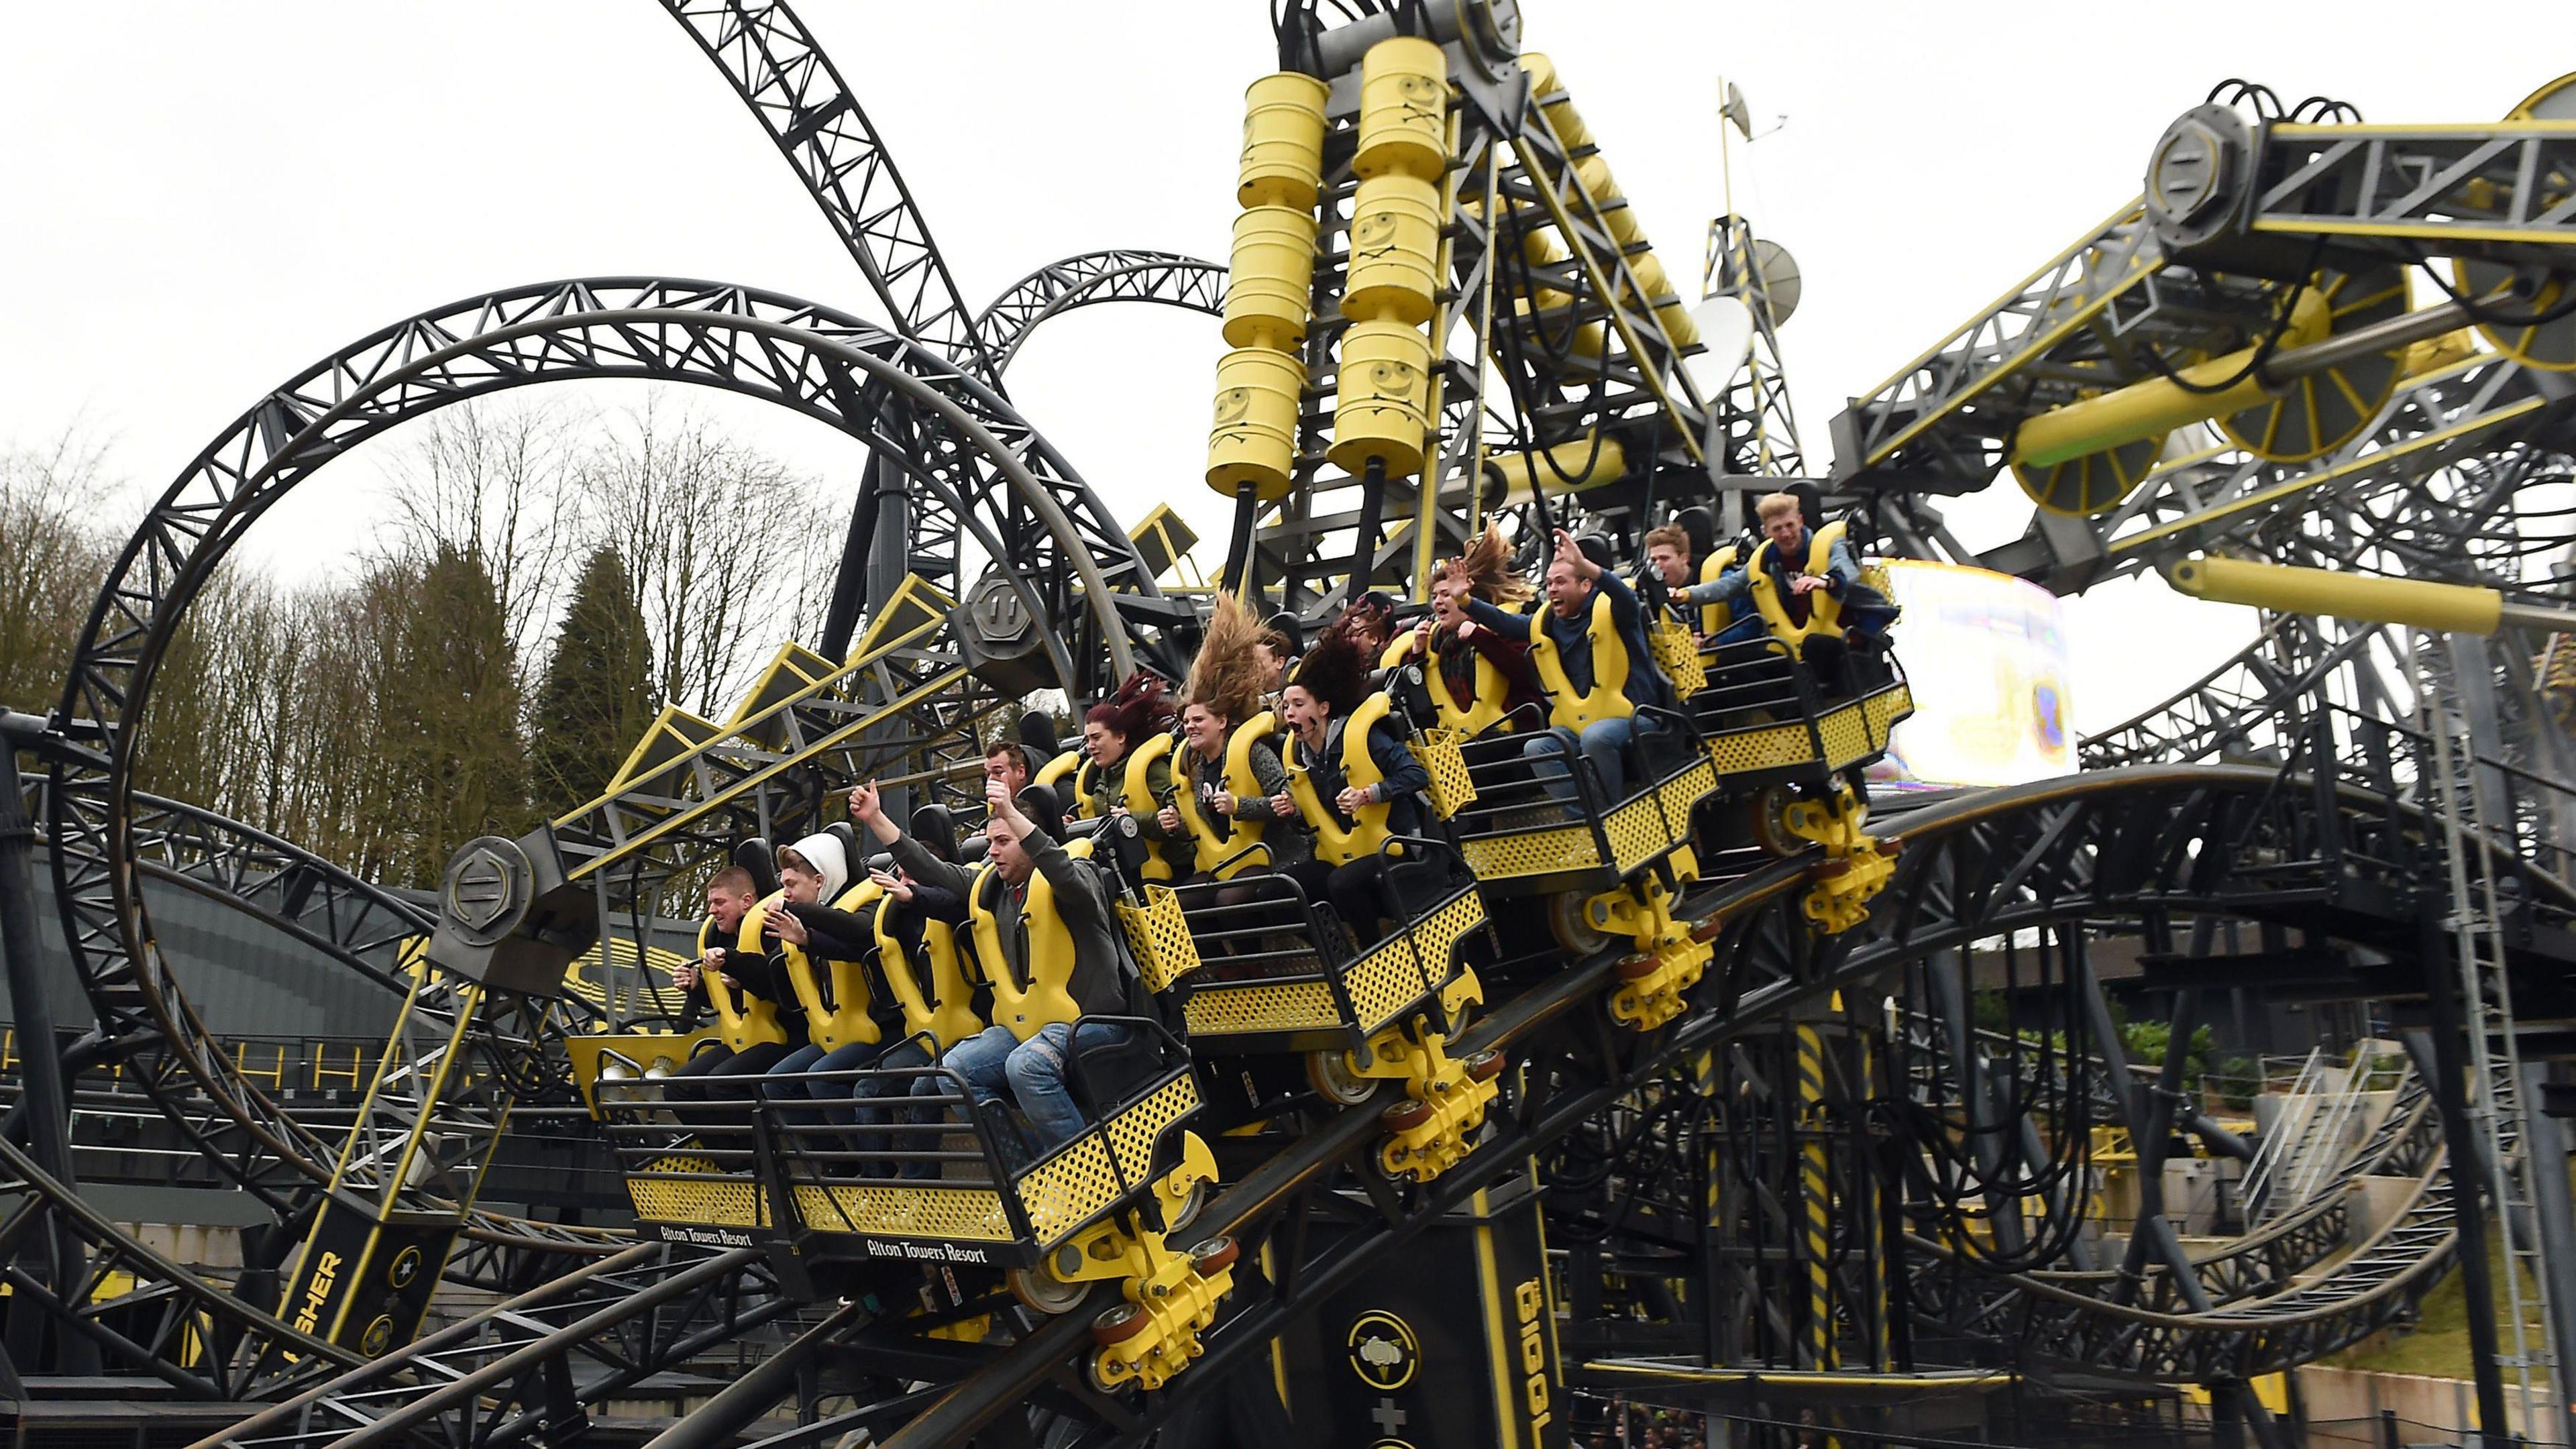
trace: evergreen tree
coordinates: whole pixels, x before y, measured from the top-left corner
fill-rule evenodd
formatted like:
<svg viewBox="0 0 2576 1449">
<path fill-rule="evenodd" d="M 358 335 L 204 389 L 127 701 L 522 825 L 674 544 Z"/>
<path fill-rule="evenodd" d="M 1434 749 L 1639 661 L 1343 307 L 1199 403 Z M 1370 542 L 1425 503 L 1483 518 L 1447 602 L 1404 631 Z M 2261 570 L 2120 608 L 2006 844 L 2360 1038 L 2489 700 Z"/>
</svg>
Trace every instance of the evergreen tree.
<svg viewBox="0 0 2576 1449">
<path fill-rule="evenodd" d="M 520 732 L 521 694 L 507 622 L 494 582 L 477 552 L 441 544 L 424 567 L 396 624 L 384 711 L 387 754 L 395 764 L 393 795 L 403 834 L 384 875 L 390 882 L 434 888 L 456 848 L 479 834 L 517 836 L 534 823 L 529 798 L 527 752 Z"/>
<path fill-rule="evenodd" d="M 536 791 L 549 816 L 574 808 L 598 796 L 660 708 L 652 684 L 654 656 L 627 566 L 615 545 L 601 545 L 587 559 L 559 629 L 546 671 L 538 688 L 530 753 Z"/>
</svg>

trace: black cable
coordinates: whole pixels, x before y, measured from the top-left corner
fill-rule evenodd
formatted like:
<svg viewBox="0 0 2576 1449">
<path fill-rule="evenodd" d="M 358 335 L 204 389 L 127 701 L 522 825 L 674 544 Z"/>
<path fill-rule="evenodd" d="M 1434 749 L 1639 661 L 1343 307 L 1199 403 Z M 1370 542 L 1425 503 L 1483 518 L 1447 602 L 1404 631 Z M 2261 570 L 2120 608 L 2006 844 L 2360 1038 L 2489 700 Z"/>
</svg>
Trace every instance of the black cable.
<svg viewBox="0 0 2576 1449">
<path fill-rule="evenodd" d="M 2553 273 L 2551 281 L 2561 286 L 2565 294 L 2560 301 L 2535 314 L 2518 318 L 2496 311 L 2481 300 L 2469 296 L 2441 274 L 2419 244 L 2414 244 L 2414 260 L 2448 298 L 2462 307 L 2473 321 L 2485 326 L 2509 329 L 2520 329 L 2546 325 L 2576 315 L 2576 286 L 2567 286 L 2565 280 Z"/>
<path fill-rule="evenodd" d="M 2151 343 L 2142 339 L 2137 349 L 2156 373 L 2185 392 L 2197 395 L 2213 395 L 2227 391 L 2255 376 L 2272 356 L 2289 329 L 2299 299 L 2313 282 L 2325 245 L 2325 236 L 2321 233 L 2312 240 L 2309 255 L 2300 272 L 2300 279 L 2285 292 L 2267 335 L 2257 344 L 2253 357 L 2230 378 L 2215 384 L 2200 384 L 2184 379 Z"/>
</svg>

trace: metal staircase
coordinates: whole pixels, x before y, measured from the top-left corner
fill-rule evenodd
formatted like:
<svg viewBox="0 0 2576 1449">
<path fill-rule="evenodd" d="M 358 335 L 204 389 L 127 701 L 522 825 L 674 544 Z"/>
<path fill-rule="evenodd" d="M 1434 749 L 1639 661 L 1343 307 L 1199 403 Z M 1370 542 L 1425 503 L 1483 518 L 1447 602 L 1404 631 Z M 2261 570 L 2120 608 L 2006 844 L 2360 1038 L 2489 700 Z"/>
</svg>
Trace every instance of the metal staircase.
<svg viewBox="0 0 2576 1449">
<path fill-rule="evenodd" d="M 2525 1425 L 2539 1425 L 2544 1408 L 2552 1405 L 2560 1348 L 2552 1339 L 2527 1156 L 2520 1149 L 2526 1133 L 2520 1089 L 2522 1071 L 2494 860 L 2498 845 L 2486 826 L 2497 792 L 2482 777 L 2492 772 L 2455 738 L 2455 722 L 2433 698 L 2425 701 L 2433 774 L 2431 798 L 2441 822 L 2451 910 L 2441 923 L 2457 959 L 2470 1055 L 2467 1113 L 2478 1162 L 2460 1164 L 2462 1182 L 2483 1176 L 2505 1269 L 2498 1305 L 2504 1309 L 2499 1360 Z"/>
</svg>

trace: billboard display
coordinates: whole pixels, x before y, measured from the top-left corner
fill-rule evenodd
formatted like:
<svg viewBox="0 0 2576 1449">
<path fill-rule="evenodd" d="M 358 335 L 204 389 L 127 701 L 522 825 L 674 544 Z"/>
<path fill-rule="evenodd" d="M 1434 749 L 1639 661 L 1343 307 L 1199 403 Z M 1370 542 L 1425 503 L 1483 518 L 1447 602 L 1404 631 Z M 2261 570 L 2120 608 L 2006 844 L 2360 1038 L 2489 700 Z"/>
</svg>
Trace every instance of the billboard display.
<svg viewBox="0 0 2576 1449">
<path fill-rule="evenodd" d="M 2068 657 L 2061 601 L 2045 589 L 2016 577 L 1970 567 L 1914 560 L 1887 560 L 1885 567 L 1903 613 L 1892 634 L 1912 689 L 1915 713 L 1895 728 L 1889 759 L 1871 772 L 1874 779 L 1935 785 L 1990 786 L 2014 784 L 2072 773 L 2077 769 L 2067 693 Z"/>
</svg>

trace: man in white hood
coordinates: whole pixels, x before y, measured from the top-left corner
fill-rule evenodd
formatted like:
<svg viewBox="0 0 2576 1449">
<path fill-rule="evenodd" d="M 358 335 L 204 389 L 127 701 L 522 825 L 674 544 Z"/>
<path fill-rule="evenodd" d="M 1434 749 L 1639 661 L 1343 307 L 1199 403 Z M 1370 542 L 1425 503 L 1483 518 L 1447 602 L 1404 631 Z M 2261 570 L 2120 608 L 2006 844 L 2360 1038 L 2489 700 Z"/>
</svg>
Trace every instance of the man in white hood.
<svg viewBox="0 0 2576 1449">
<path fill-rule="evenodd" d="M 841 896 L 849 877 L 847 850 L 840 836 L 817 832 L 777 851 L 777 865 L 781 888 L 779 902 L 767 913 L 763 928 L 763 942 L 768 943 L 773 975 L 780 987 L 779 1007 L 782 1017 L 791 1007 L 802 1013 L 802 1005 L 787 977 L 787 964 L 782 945 L 806 946 L 807 933 L 788 908 L 825 905 Z M 810 1070 L 826 1053 L 826 1049 L 807 1041 L 768 1068 L 767 1076 L 797 1074 Z M 820 971 L 820 963 L 809 962 L 810 968 Z"/>
</svg>

